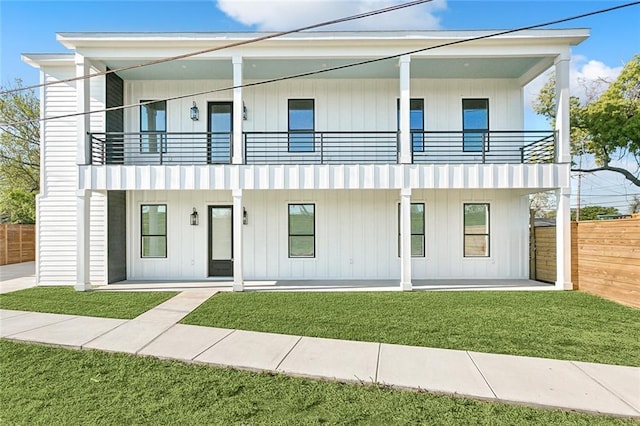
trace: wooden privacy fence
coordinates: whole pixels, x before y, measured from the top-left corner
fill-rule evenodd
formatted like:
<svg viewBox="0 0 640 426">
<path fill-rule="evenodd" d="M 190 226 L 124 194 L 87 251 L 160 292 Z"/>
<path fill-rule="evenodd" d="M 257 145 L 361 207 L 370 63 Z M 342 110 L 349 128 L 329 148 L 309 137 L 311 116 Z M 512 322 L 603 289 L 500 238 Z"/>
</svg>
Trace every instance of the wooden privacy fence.
<svg viewBox="0 0 640 426">
<path fill-rule="evenodd" d="M 0 224 L 0 265 L 10 264 L 31 261 L 35 261 L 35 225 Z"/>
<path fill-rule="evenodd" d="M 572 241 L 572 280 L 574 288 L 612 300 L 623 304 L 640 308 L 640 219 L 622 219 L 624 220 L 589 221 L 572 223 L 571 233 Z M 534 263 L 533 278 L 543 281 L 554 282 L 556 277 L 555 227 L 535 227 L 534 234 L 536 250 Z"/>
</svg>

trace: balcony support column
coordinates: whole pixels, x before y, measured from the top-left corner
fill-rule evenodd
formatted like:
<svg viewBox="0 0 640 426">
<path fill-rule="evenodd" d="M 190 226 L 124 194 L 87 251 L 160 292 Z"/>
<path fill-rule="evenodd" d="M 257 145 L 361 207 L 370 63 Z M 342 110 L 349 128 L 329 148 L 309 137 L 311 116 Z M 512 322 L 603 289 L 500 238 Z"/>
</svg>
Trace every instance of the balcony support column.
<svg viewBox="0 0 640 426">
<path fill-rule="evenodd" d="M 410 63 L 411 59 L 409 55 L 402 55 L 399 60 L 400 70 L 400 112 L 399 116 L 400 144 L 399 151 L 400 155 L 399 162 L 401 164 L 412 164 L 411 147 L 410 120 Z"/>
<path fill-rule="evenodd" d="M 244 291 L 243 270 L 243 257 L 242 236 L 243 218 L 242 189 L 233 189 L 232 192 L 233 203 L 232 210 L 233 224 L 232 222 L 233 232 L 233 291 Z"/>
<path fill-rule="evenodd" d="M 76 229 L 77 233 L 76 240 L 76 282 L 73 288 L 77 291 L 86 291 L 90 290 L 90 208 L 91 191 L 79 190 L 76 196 Z"/>
<path fill-rule="evenodd" d="M 571 290 L 573 287 L 571 273 L 571 233 L 570 210 L 570 188 L 562 188 L 556 191 L 557 204 L 556 221 L 556 249 L 557 267 L 555 287 L 559 290 Z"/>
<path fill-rule="evenodd" d="M 90 78 L 84 78 L 76 81 L 77 112 L 82 114 L 77 117 L 77 165 L 85 165 L 90 164 L 90 146 L 87 134 L 91 129 L 90 124 Z M 76 77 L 89 76 L 91 68 L 90 63 L 82 54 L 75 53 Z"/>
<path fill-rule="evenodd" d="M 240 56 L 235 56 L 232 58 L 233 70 L 233 143 L 232 164 L 243 164 L 243 142 L 242 138 L 243 134 L 243 93 L 242 89 L 243 79 L 243 58 Z"/>
<path fill-rule="evenodd" d="M 403 188 L 400 192 L 400 250 L 401 269 L 400 284 L 401 291 L 412 291 L 412 280 L 411 235 L 411 219 L 410 215 L 411 209 L 411 188 Z"/>
<path fill-rule="evenodd" d="M 569 91 L 570 85 L 570 56 L 568 51 L 556 58 L 555 64 L 556 94 L 556 112 L 555 129 L 557 133 L 556 158 L 558 163 L 570 163 L 571 159 L 570 142 L 570 95 Z"/>
</svg>

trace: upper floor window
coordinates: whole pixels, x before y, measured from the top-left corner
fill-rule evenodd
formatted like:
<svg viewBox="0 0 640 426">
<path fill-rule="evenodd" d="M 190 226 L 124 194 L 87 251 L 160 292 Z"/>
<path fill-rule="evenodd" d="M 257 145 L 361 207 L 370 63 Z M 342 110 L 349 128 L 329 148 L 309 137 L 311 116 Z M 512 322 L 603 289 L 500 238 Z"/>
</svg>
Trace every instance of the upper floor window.
<svg viewBox="0 0 640 426">
<path fill-rule="evenodd" d="M 483 152 L 483 141 L 485 145 L 484 150 L 488 152 L 489 144 L 488 138 L 489 124 L 489 99 L 462 99 L 463 119 L 463 151 L 468 152 Z"/>
<path fill-rule="evenodd" d="M 166 152 L 166 101 L 157 101 L 140 106 L 140 126 L 141 138 L 140 153 L 155 153 Z M 140 102 L 149 102 L 144 100 Z"/>
<path fill-rule="evenodd" d="M 489 216 L 489 204 L 485 203 L 464 203 L 464 257 L 490 257 L 489 239 L 490 235 Z"/>
<path fill-rule="evenodd" d="M 423 133 L 425 128 L 424 109 L 424 99 L 419 99 L 415 98 L 410 100 L 410 126 L 412 146 L 412 152 L 424 152 L 424 137 Z M 398 98 L 397 104 L 398 130 L 400 130 L 400 101 Z"/>
<path fill-rule="evenodd" d="M 288 102 L 288 112 L 289 152 L 314 152 L 315 113 L 314 99 L 290 99 Z"/>
</svg>

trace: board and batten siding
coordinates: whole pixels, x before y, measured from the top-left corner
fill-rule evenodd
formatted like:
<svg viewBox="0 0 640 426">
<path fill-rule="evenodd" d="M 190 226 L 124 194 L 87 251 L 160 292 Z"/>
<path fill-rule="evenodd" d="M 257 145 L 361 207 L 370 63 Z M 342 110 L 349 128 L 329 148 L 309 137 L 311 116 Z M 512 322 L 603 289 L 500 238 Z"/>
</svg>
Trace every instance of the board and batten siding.
<svg viewBox="0 0 640 426">
<path fill-rule="evenodd" d="M 397 131 L 397 100 L 400 96 L 399 80 L 387 78 L 381 79 L 330 79 L 298 79 L 247 88 L 243 89 L 243 100 L 248 110 L 247 120 L 243 121 L 243 131 L 287 131 L 288 112 L 287 99 L 315 98 L 315 131 Z M 523 104 L 522 91 L 518 81 L 511 79 L 411 79 L 411 98 L 425 98 L 425 130 L 462 130 L 462 98 L 489 98 L 490 127 L 494 130 L 520 130 L 523 125 Z M 205 132 L 207 128 L 207 101 L 232 101 L 232 91 L 226 90 L 167 102 L 167 132 Z M 231 87 L 233 82 L 227 80 L 197 81 L 175 81 L 156 80 L 152 81 L 125 81 L 125 98 L 127 103 L 158 99 L 202 91 Z M 125 132 L 139 132 L 140 108 L 131 108 L 125 112 Z M 194 100 L 200 109 L 200 120 L 192 121 L 188 114 Z"/>
<path fill-rule="evenodd" d="M 38 281 L 41 285 L 72 284 L 76 281 L 77 214 L 76 201 L 78 182 L 77 151 L 77 117 L 68 117 L 42 122 L 41 129 L 44 142 L 41 148 L 41 164 L 42 168 L 41 191 L 38 197 Z M 105 267 L 104 197 L 100 194 L 94 193 L 91 197 L 91 241 L 90 245 L 91 267 L 91 280 L 100 283 L 104 283 Z M 41 95 L 41 109 L 44 117 L 53 117 L 77 112 L 77 102 L 75 82 L 69 82 L 43 87 Z M 49 83 L 74 77 L 76 69 L 72 66 L 52 66 L 42 69 L 43 81 Z M 99 110 L 104 108 L 104 81 L 102 76 L 91 81 L 91 108 Z M 98 113 L 91 116 L 91 127 L 93 131 L 104 130 L 104 114 Z"/>
<path fill-rule="evenodd" d="M 248 224 L 243 226 L 244 279 L 249 280 L 300 279 L 399 279 L 400 261 L 398 254 L 398 190 L 295 190 L 247 191 L 243 192 L 243 205 L 248 214 Z M 516 190 L 413 190 L 412 203 L 425 203 L 426 243 L 426 258 L 412 258 L 413 279 L 498 278 L 524 279 L 528 277 L 528 205 L 525 194 Z M 231 191 L 133 191 L 128 198 L 128 279 L 151 280 L 157 279 L 198 280 L 207 279 L 207 206 L 232 205 Z M 490 203 L 491 256 L 487 258 L 464 258 L 462 250 L 463 240 L 463 203 Z M 288 207 L 290 203 L 315 203 L 316 258 L 288 258 Z M 161 259 L 140 259 L 140 205 L 147 204 L 167 204 L 168 256 Z M 194 206 L 200 214 L 200 225 L 189 225 L 189 216 Z"/>
</svg>

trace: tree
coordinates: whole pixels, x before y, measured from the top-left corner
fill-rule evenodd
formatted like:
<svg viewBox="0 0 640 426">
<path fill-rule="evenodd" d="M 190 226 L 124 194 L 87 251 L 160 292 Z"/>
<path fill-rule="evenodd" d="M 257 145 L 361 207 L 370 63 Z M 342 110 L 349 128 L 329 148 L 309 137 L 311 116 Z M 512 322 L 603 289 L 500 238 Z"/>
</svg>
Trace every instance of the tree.
<svg viewBox="0 0 640 426">
<path fill-rule="evenodd" d="M 533 217 L 538 218 L 545 218 L 554 217 L 553 214 L 555 214 L 555 207 L 556 199 L 555 195 L 553 191 L 546 191 L 533 194 L 529 196 L 530 205 L 530 209 L 533 213 Z"/>
<path fill-rule="evenodd" d="M 598 215 L 616 215 L 620 213 L 616 208 L 612 207 L 596 206 L 588 206 L 580 208 L 580 220 L 596 220 Z M 576 218 L 576 213 L 575 209 L 572 209 L 571 214 L 571 219 L 573 222 Z"/>
<path fill-rule="evenodd" d="M 629 208 L 629 212 L 632 214 L 636 213 L 640 213 L 640 196 L 636 195 L 634 195 L 630 203 Z"/>
<path fill-rule="evenodd" d="M 617 79 L 609 85 L 600 96 L 594 95 L 593 99 L 588 99 L 583 103 L 576 97 L 570 97 L 571 155 L 592 154 L 597 167 L 591 168 L 573 167 L 571 171 L 584 172 L 611 171 L 621 174 L 636 186 L 640 187 L 640 57 L 637 53 L 623 68 Z M 533 106 L 537 113 L 546 117 L 554 125 L 556 105 L 555 88 L 555 79 L 552 75 L 540 92 Z M 610 164 L 614 160 L 628 155 L 632 156 L 639 166 L 635 172 Z"/>
<path fill-rule="evenodd" d="M 39 109 L 39 101 L 32 90 L 4 93 L 4 91 L 22 87 L 22 81 L 16 78 L 15 85 L 0 88 L 0 135 L 0 212 L 10 223 L 35 223 L 35 197 L 39 190 L 40 164 L 40 135 L 38 118 L 40 114 Z"/>
</svg>

